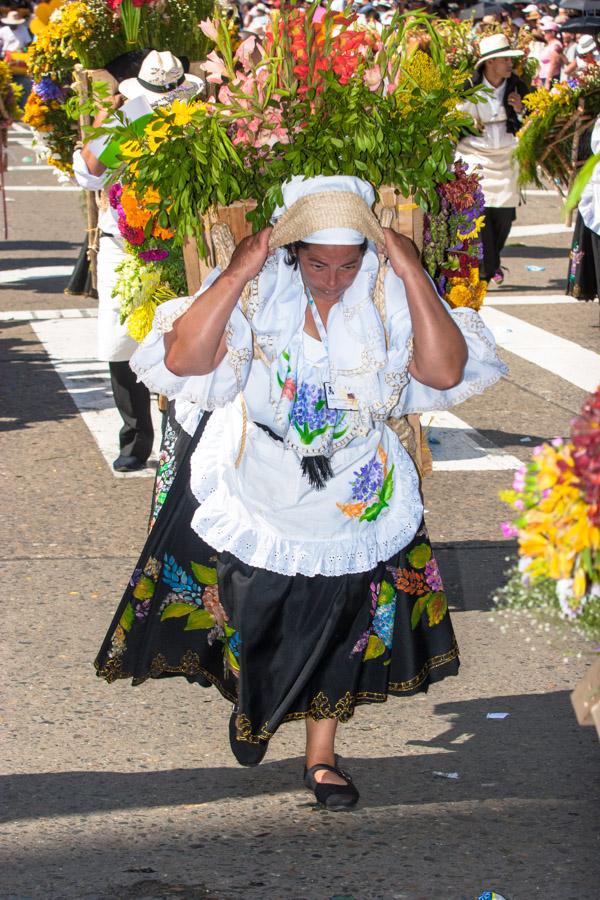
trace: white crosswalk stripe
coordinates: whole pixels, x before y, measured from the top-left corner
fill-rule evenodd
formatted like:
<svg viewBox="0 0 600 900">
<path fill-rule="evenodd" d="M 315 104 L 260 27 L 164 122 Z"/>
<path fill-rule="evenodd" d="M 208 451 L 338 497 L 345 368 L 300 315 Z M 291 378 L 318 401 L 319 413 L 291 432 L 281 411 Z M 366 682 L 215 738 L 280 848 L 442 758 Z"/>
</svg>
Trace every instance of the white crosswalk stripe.
<svg viewBox="0 0 600 900">
<path fill-rule="evenodd" d="M 66 316 L 56 319 L 36 319 L 31 322 L 32 328 L 45 348 L 56 370 L 115 477 L 121 478 L 128 477 L 153 476 L 155 471 L 156 455 L 150 457 L 150 466 L 144 470 L 132 473 L 115 473 L 112 469 L 112 462 L 118 454 L 117 436 L 122 423 L 113 401 L 107 364 L 96 359 L 96 318 L 80 316 L 76 317 Z M 161 431 L 160 414 L 153 402 L 153 417 L 157 445 Z"/>
</svg>

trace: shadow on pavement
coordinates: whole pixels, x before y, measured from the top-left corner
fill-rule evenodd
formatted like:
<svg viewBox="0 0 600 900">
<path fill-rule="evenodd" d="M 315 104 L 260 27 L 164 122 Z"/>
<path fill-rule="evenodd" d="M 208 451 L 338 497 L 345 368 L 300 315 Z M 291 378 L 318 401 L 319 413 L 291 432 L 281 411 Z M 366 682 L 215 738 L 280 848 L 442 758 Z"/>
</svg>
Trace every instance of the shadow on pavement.
<svg viewBox="0 0 600 900">
<path fill-rule="evenodd" d="M 11 240 L 2 242 L 2 250 L 14 252 L 29 250 L 41 250 L 45 251 L 56 250 L 65 250 L 76 249 L 80 247 L 80 242 L 60 241 L 44 241 L 32 240 L 10 241 Z M 40 257 L 35 257 L 36 261 Z"/>
<path fill-rule="evenodd" d="M 450 606 L 453 611 L 487 611 L 493 608 L 492 598 L 497 589 L 507 581 L 506 573 L 518 556 L 516 542 L 509 540 L 499 541 L 468 541 L 453 543 L 440 542 L 434 544 L 434 550 Z"/>
<path fill-rule="evenodd" d="M 526 449 L 528 445 L 532 448 L 549 440 L 546 436 L 536 436 L 528 434 L 507 432 L 494 429 L 484 429 L 478 429 L 478 433 L 484 436 L 495 445 L 499 447 L 516 447 L 521 446 Z M 524 438 L 529 440 L 523 441 Z"/>
<path fill-rule="evenodd" d="M 28 294 L 40 294 L 44 295 L 53 294 L 64 294 L 70 277 L 69 275 L 61 275 L 63 276 L 26 279 L 10 282 L 12 283 L 0 285 L 0 291 L 14 292 L 17 291 L 27 291 Z M 61 260 L 65 265 L 74 265 L 75 260 L 70 258 Z"/>
<path fill-rule="evenodd" d="M 408 741 L 409 745 L 426 748 L 426 753 L 343 760 L 362 791 L 361 809 L 414 805 L 424 810 L 429 804 L 490 800 L 568 801 L 575 811 L 583 798 L 592 799 L 594 778 L 585 783 L 581 778 L 584 753 L 590 753 L 596 741 L 592 729 L 581 729 L 576 722 L 567 691 L 558 691 L 544 694 L 512 695 L 442 703 L 434 707 L 435 715 L 449 719 L 448 730 L 429 741 Z M 2 822 L 83 815 L 124 810 L 200 806 L 231 798 L 251 798 L 302 790 L 302 758 L 265 762 L 255 770 L 214 766 L 153 771 L 102 771 L 34 772 L 5 776 L 0 781 L 3 798 Z M 487 712 L 509 712 L 508 719 L 487 720 Z M 313 805 L 312 795 L 306 791 L 304 805 Z M 226 718 L 224 714 L 222 739 L 226 740 Z M 400 700 L 391 697 L 389 704 L 397 703 L 401 714 Z M 459 773 L 457 778 L 445 777 L 452 772 Z M 565 758 L 572 760 L 569 766 L 564 765 Z"/>
<path fill-rule="evenodd" d="M 73 417 L 77 415 L 76 409 L 54 368 L 48 356 L 41 348 L 37 338 L 28 339 L 10 334 L 10 330 L 17 328 L 23 330 L 23 322 L 3 323 L 3 336 L 0 340 L 0 360 L 10 362 L 4 368 L 4 375 L 0 405 L 0 431 L 11 431 L 29 427 L 35 422 L 54 421 Z"/>
</svg>

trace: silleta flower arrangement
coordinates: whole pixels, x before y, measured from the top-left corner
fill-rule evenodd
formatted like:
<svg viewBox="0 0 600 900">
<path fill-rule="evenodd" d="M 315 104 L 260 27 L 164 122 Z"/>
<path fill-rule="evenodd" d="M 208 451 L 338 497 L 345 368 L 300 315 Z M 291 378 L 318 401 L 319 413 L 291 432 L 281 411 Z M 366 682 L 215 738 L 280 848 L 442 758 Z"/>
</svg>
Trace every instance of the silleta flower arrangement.
<svg viewBox="0 0 600 900">
<path fill-rule="evenodd" d="M 527 607 L 536 612 L 569 620 L 592 638 L 600 639 L 600 387 L 585 403 L 580 416 L 573 422 L 570 441 L 557 438 L 534 449 L 531 461 L 516 472 L 512 490 L 501 492 L 500 497 L 514 509 L 515 519 L 501 524 L 506 537 L 518 537 L 519 555 L 518 571 L 513 573 L 507 585 L 500 593 L 500 602 L 505 606 Z"/>
<path fill-rule="evenodd" d="M 160 193 L 159 224 L 175 229 L 177 244 L 194 234 L 203 250 L 200 217 L 212 207 L 254 198 L 258 203 L 251 219 L 255 228 L 264 227 L 281 196 L 281 184 L 293 175 L 346 174 L 361 176 L 376 186 L 391 185 L 402 195 L 413 195 L 417 203 L 437 211 L 440 199 L 434 184 L 452 179 L 454 149 L 461 130 L 471 119 L 457 108 L 458 101 L 476 92 L 463 89 L 464 75 L 448 66 L 439 40 L 427 15 L 398 16 L 382 34 L 359 28 L 355 17 L 326 12 L 319 21 L 313 6 L 308 11 L 291 9 L 273 13 L 271 26 L 261 47 L 253 36 L 234 48 L 225 16 L 202 24 L 203 32 L 216 43 L 204 66 L 217 96 L 207 103 L 188 104 L 187 110 L 157 109 L 141 137 L 125 123 L 100 129 L 99 134 L 110 133 L 127 148 L 115 177 L 134 185 L 138 197 L 153 187 Z M 430 33 L 429 53 L 408 49 L 410 35 L 417 27 Z"/>
<path fill-rule="evenodd" d="M 78 135 L 76 122 L 78 111 L 71 88 L 74 66 L 79 63 L 88 69 L 100 69 L 127 50 L 145 47 L 167 47 L 178 56 L 185 55 L 194 60 L 202 60 L 208 49 L 208 41 L 198 27 L 198 22 L 213 8 L 212 0 L 141 0 L 118 2 L 114 0 L 73 0 L 58 7 L 46 18 L 41 7 L 32 27 L 37 38 L 29 47 L 26 55 L 28 69 L 34 81 L 33 91 L 25 119 L 39 134 L 39 146 L 47 148 L 50 164 L 68 173 L 72 172 L 71 162 Z M 134 19 L 138 16 L 137 32 L 129 20 L 127 11 L 134 9 Z"/>
<path fill-rule="evenodd" d="M 13 121 L 18 121 L 21 117 L 21 111 L 19 107 L 19 101 L 23 89 L 12 80 L 11 70 L 7 62 L 0 61 L 0 97 L 4 111 L 0 116 L 0 127 L 4 128 L 8 128 Z M 5 112 L 8 119 L 1 118 Z"/>
<path fill-rule="evenodd" d="M 108 194 L 109 203 L 118 215 L 118 228 L 125 242 L 125 248 L 130 256 L 117 267 L 117 277 L 112 295 L 120 301 L 121 324 L 126 322 L 130 336 L 138 341 L 142 341 L 150 330 L 157 306 L 164 301 L 185 293 L 185 278 L 181 249 L 173 247 L 173 232 L 159 225 L 155 208 L 158 197 L 156 191 L 148 190 L 142 200 L 138 199 L 130 188 L 115 182 L 110 188 Z"/>
<path fill-rule="evenodd" d="M 573 136 L 576 127 L 581 124 L 582 112 L 579 105 L 583 103 L 583 113 L 592 123 L 600 113 L 600 66 L 592 66 L 568 83 L 559 83 L 548 89 L 540 87 L 524 98 L 523 102 L 527 112 L 527 119 L 518 134 L 518 144 L 514 154 L 519 166 L 519 180 L 522 185 L 532 184 L 542 187 L 539 176 L 539 164 L 542 157 L 546 173 L 567 188 L 569 181 Z"/>
<path fill-rule="evenodd" d="M 452 307 L 465 306 L 478 310 L 482 305 L 487 289 L 487 282 L 479 280 L 479 267 L 482 254 L 480 232 L 484 224 L 484 198 L 477 173 L 468 174 L 466 165 L 457 161 L 453 167 L 454 179 L 438 185 L 436 190 L 440 199 L 439 212 L 426 214 L 424 224 L 423 262 L 441 294 Z"/>
</svg>

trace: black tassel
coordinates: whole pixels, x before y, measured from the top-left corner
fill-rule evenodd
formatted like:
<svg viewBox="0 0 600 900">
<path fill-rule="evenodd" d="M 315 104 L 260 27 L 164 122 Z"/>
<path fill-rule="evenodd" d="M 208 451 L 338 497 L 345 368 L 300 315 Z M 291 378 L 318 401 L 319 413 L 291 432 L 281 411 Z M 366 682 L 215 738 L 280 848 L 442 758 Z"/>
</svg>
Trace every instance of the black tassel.
<svg viewBox="0 0 600 900">
<path fill-rule="evenodd" d="M 333 476 L 333 472 L 330 461 L 326 456 L 318 455 L 319 456 L 305 457 L 302 458 L 301 467 L 303 475 L 308 479 L 310 485 L 317 490 L 322 490 L 326 484 Z"/>
</svg>

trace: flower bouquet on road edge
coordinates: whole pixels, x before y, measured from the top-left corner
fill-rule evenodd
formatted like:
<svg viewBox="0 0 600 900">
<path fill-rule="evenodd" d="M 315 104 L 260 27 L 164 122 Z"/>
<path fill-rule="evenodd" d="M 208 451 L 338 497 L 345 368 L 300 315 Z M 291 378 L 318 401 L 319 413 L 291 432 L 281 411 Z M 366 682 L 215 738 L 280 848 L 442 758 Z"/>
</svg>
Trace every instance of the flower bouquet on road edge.
<svg viewBox="0 0 600 900">
<path fill-rule="evenodd" d="M 557 622 L 567 622 L 589 638 L 600 640 L 600 388 L 586 400 L 580 415 L 573 422 L 570 440 L 559 438 L 534 448 L 531 461 L 517 471 L 512 490 L 500 492 L 500 498 L 515 511 L 515 520 L 501 524 L 506 537 L 518 537 L 519 561 L 506 586 L 500 590 L 497 600 L 501 607 L 527 610 L 535 616 Z"/>
</svg>

